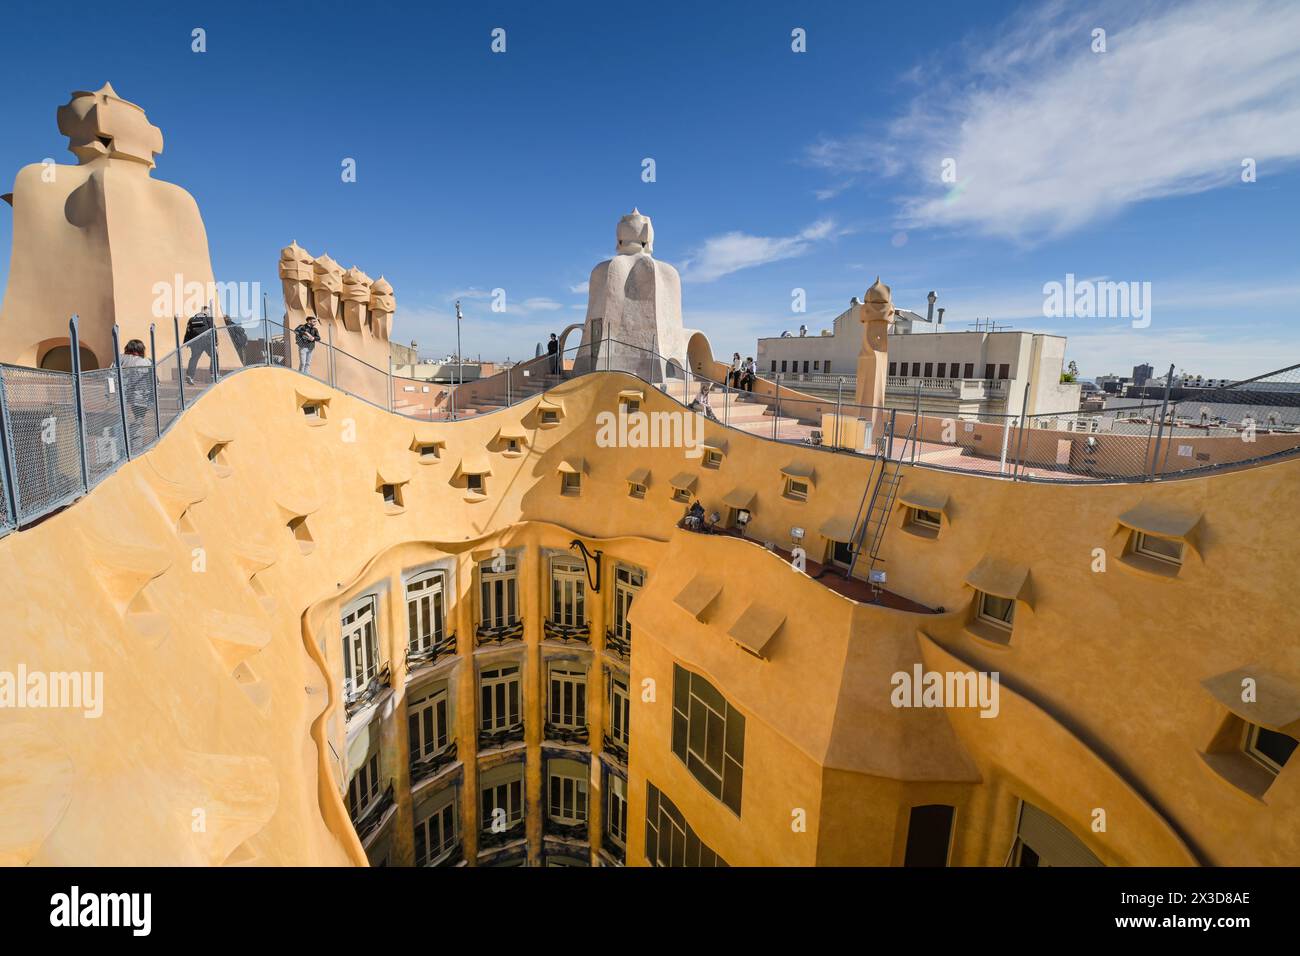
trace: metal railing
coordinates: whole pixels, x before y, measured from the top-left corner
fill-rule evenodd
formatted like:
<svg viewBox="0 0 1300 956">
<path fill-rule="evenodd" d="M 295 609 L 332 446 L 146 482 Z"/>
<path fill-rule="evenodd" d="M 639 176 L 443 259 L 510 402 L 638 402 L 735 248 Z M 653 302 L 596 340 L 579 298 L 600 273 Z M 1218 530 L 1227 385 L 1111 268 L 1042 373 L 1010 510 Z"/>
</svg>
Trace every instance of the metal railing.
<svg viewBox="0 0 1300 956">
<path fill-rule="evenodd" d="M 0 535 L 31 524 L 80 498 L 124 463 L 150 449 L 194 403 L 221 380 L 249 368 L 270 367 L 301 373 L 386 411 L 425 421 L 449 421 L 491 413 L 529 400 L 568 379 L 598 371 L 621 371 L 638 377 L 648 386 L 728 427 L 767 440 L 811 446 L 825 452 L 876 456 L 885 419 L 897 414 L 896 428 L 916 427 L 909 460 L 917 466 L 1021 481 L 1142 482 L 1268 462 L 1300 454 L 1300 365 L 1219 389 L 1175 392 L 1176 397 L 1086 413 L 1018 415 L 971 413 L 937 414 L 922 408 L 922 386 L 909 395 L 890 392 L 885 407 L 846 403 L 844 381 L 838 378 L 833 398 L 790 389 L 787 377 L 759 378 L 746 390 L 726 381 L 725 366 L 693 370 L 680 361 L 636 345 L 604 339 L 521 363 L 499 374 L 453 387 L 400 378 L 326 341 L 305 350 L 297 347 L 293 330 L 267 319 L 218 326 L 182 342 L 179 319 L 171 322 L 175 349 L 158 355 L 156 330 L 151 326 L 148 364 L 81 369 L 78 321 L 69 322 L 71 372 L 0 365 Z"/>
</svg>

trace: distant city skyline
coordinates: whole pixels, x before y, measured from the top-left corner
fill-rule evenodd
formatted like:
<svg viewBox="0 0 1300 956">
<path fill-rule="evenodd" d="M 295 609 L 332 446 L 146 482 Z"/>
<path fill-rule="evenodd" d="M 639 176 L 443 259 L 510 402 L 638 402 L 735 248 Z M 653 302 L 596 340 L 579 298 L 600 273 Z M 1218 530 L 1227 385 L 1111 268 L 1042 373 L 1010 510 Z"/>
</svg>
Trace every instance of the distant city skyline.
<svg viewBox="0 0 1300 956">
<path fill-rule="evenodd" d="M 497 360 L 532 357 L 537 343 L 584 317 L 589 270 L 613 253 L 615 222 L 635 206 L 655 220 L 657 256 L 682 272 L 684 324 L 707 332 L 718 355 L 754 354 L 757 339 L 805 324 L 815 335 L 880 274 L 900 307 L 922 312 L 932 288 L 953 330 L 984 317 L 1021 329 L 1065 335 L 1083 377 L 1172 364 L 1211 377 L 1249 377 L 1300 359 L 1300 237 L 1294 227 L 1300 156 L 1300 6 L 1253 0 L 1243 3 L 955 4 L 943 11 L 853 7 L 775 11 L 734 3 L 636 8 L 574 4 L 551 10 L 526 4 L 415 13 L 323 2 L 310 16 L 241 3 L 184 10 L 172 5 L 86 12 L 69 28 L 58 9 L 29 4 L 24 33 L 59 32 L 62 56 L 52 57 L 13 30 L 0 39 L 0 72 L 9 90 L 0 179 L 47 158 L 72 163 L 53 117 L 73 89 L 97 89 L 106 81 L 146 110 L 166 140 L 154 176 L 189 190 L 203 213 L 218 280 L 261 283 L 278 314 L 277 251 L 292 240 L 393 283 L 398 305 L 393 337 L 437 356 L 455 351 L 454 300 L 462 299 L 464 353 Z M 1151 324 L 1141 329 L 1123 318 L 1045 318 L 1043 287 L 1068 275 L 1095 282 L 1150 283 Z M 12 244 L 13 212 L 0 215 L 0 246 Z M 491 290 L 505 289 L 507 312 L 491 312 Z M 505 29 L 506 52 L 490 50 L 495 28 Z M 194 29 L 204 29 L 206 52 L 191 51 Z M 356 182 L 343 182 L 340 167 L 355 160 Z M 806 52 L 794 52 L 793 30 L 805 30 Z M 1106 30 L 1106 52 L 1096 52 L 1095 29 Z M 801 289 L 807 312 L 790 311 Z"/>
</svg>

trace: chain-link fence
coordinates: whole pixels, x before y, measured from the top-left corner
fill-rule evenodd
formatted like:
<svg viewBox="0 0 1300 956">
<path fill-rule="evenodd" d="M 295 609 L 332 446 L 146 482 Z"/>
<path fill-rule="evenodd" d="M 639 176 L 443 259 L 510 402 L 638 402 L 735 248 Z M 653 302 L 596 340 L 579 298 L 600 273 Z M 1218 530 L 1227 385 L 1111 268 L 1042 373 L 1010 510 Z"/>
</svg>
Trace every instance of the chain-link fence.
<svg viewBox="0 0 1300 956">
<path fill-rule="evenodd" d="M 1021 415 L 968 407 L 938 408 L 921 392 L 887 391 L 884 405 L 859 405 L 847 400 L 844 379 L 816 394 L 801 392 L 782 376 L 733 375 L 722 363 L 690 365 L 637 345 L 603 340 L 522 362 L 490 377 L 458 383 L 400 378 L 324 340 L 304 349 L 291 328 L 266 320 L 237 324 L 223 322 L 183 340 L 179 321 L 170 332 L 178 347 L 161 356 L 76 373 L 0 365 L 3 461 L 0 471 L 0 533 L 32 522 L 78 498 L 123 463 L 152 447 L 185 410 L 223 378 L 248 367 L 267 366 L 298 372 L 387 410 L 418 420 L 445 421 L 484 415 L 528 400 L 570 378 L 599 371 L 622 371 L 642 379 L 641 393 L 654 390 L 729 427 L 769 441 L 807 445 L 828 452 L 884 457 L 923 467 L 1025 481 L 1146 481 L 1271 460 L 1300 453 L 1300 364 L 1238 383 L 1176 383 L 1107 397 L 1102 408 L 1084 412 Z M 635 395 L 620 396 L 639 408 Z M 76 354 L 76 323 L 70 329 Z"/>
<path fill-rule="evenodd" d="M 83 464 L 74 375 L 70 373 L 6 366 L 0 368 L 3 384 L 7 461 L 6 476 L 11 479 L 12 507 L 17 525 L 25 524 L 75 499 L 87 490 L 87 482 Z"/>
</svg>

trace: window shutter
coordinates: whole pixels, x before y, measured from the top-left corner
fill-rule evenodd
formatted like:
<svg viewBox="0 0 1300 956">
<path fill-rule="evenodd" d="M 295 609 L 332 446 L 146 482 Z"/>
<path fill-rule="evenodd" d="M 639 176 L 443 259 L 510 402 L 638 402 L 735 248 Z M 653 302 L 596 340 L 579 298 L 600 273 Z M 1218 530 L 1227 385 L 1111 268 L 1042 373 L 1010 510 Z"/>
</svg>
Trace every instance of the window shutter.
<svg viewBox="0 0 1300 956">
<path fill-rule="evenodd" d="M 1024 802 L 1018 830 L 1021 840 L 1036 852 L 1044 865 L 1064 867 L 1098 867 L 1104 865 L 1090 850 L 1061 823 L 1043 811 Z"/>
</svg>

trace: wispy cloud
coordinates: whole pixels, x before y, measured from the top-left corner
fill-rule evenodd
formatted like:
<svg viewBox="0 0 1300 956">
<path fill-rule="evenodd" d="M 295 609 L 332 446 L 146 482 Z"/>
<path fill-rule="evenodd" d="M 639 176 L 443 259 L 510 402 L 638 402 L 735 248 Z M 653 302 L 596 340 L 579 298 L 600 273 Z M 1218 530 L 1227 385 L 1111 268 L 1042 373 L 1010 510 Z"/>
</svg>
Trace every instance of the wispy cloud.
<svg viewBox="0 0 1300 956">
<path fill-rule="evenodd" d="M 853 178 L 849 178 L 827 187 L 814 190 L 815 197 L 820 201 L 825 201 L 833 198 L 839 195 L 853 185 L 855 181 Z"/>
<path fill-rule="evenodd" d="M 1267 0 L 1178 4 L 1108 0 L 1087 10 L 1056 1 L 1011 21 L 989 38 L 971 38 L 944 79 L 927 74 L 928 84 L 888 126 L 821 141 L 805 150 L 805 161 L 841 176 L 866 170 L 907 177 L 908 189 L 900 209 L 899 226 L 937 227 L 1033 242 L 1066 234 L 1144 201 L 1241 183 L 1242 160 L 1255 159 L 1261 180 L 1274 169 L 1300 161 L 1300 4 Z M 1094 28 L 1105 28 L 1107 53 L 1092 52 Z M 956 184 L 940 180 L 944 159 L 955 160 Z"/>
<path fill-rule="evenodd" d="M 479 309 L 492 315 L 520 317 L 543 312 L 551 312 L 564 308 L 563 304 L 549 297 L 541 296 L 518 298 L 511 295 L 509 289 L 505 287 L 487 290 L 476 287 L 472 287 L 451 293 L 446 299 L 449 304 L 459 300 L 463 303 L 481 303 L 486 302 L 494 307 L 499 301 L 501 308 Z M 463 305 L 467 315 L 469 311 L 469 306 Z"/>
<path fill-rule="evenodd" d="M 737 271 L 804 255 L 817 243 L 841 234 L 833 219 L 821 219 L 794 235 L 781 237 L 766 237 L 735 231 L 709 238 L 683 261 L 682 270 L 683 280 L 697 282 L 710 282 Z"/>
</svg>

